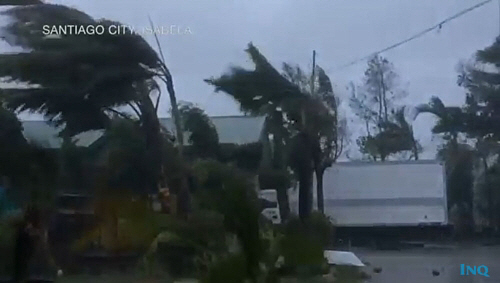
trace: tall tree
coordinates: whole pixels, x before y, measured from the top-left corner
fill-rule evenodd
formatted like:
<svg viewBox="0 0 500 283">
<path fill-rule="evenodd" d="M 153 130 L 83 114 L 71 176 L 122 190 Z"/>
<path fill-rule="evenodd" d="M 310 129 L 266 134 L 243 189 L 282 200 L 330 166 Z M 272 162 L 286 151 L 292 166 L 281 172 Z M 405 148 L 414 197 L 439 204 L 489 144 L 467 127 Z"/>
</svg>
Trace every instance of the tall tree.
<svg viewBox="0 0 500 283">
<path fill-rule="evenodd" d="M 317 65 L 311 81 L 309 76 L 298 66 L 293 67 L 289 64 L 284 64 L 283 69 L 285 77 L 300 88 L 306 94 L 310 96 L 310 101 L 315 103 L 311 109 L 303 112 L 309 123 L 306 128 L 310 131 L 315 140 L 315 144 L 319 145 L 320 153 L 319 157 L 313 165 L 316 179 L 317 205 L 319 211 L 324 212 L 323 176 L 326 169 L 331 166 L 339 157 L 342 154 L 346 140 L 346 129 L 347 125 L 346 120 L 340 117 L 338 106 L 339 102 L 333 91 L 333 87 L 330 79 L 323 69 Z M 312 93 L 310 92 L 311 88 L 309 84 L 317 85 L 317 90 Z"/>
<path fill-rule="evenodd" d="M 363 85 L 354 92 L 350 100 L 350 105 L 356 115 L 364 122 L 366 130 L 366 135 L 361 137 L 357 141 L 358 145 L 362 153 L 369 155 L 374 160 L 379 160 L 384 161 L 392 154 L 404 151 L 411 150 L 415 152 L 416 142 L 414 137 L 407 135 L 412 133 L 407 126 L 401 116 L 404 110 L 396 106 L 394 102 L 407 96 L 407 92 L 399 87 L 399 78 L 392 64 L 386 59 L 377 55 L 372 58 L 368 63 L 367 69 L 365 73 Z"/>
<path fill-rule="evenodd" d="M 227 73 L 218 78 L 207 79 L 206 82 L 214 86 L 217 91 L 224 91 L 236 100 L 240 105 L 242 111 L 256 116 L 265 116 L 265 130 L 270 135 L 273 148 L 271 163 L 271 168 L 284 169 L 287 167 L 287 157 L 285 144 L 289 144 L 290 136 L 290 130 L 286 126 L 286 113 L 293 110 L 298 103 L 296 101 L 304 98 L 305 96 L 296 85 L 292 84 L 277 71 L 258 50 L 251 42 L 246 50 L 255 65 L 255 70 L 246 70 L 242 68 L 233 68 Z M 280 202 L 280 207 L 286 210 L 288 206 L 288 198 L 286 190 L 278 190 L 278 198 Z M 306 200 L 303 199 L 302 206 L 303 208 Z"/>
<path fill-rule="evenodd" d="M 460 139 L 462 134 L 465 130 L 465 117 L 462 107 L 446 106 L 438 97 L 432 97 L 429 103 L 418 105 L 415 109 L 413 120 L 423 113 L 428 113 L 433 115 L 438 118 L 432 129 L 432 133 L 440 135 L 445 142 L 439 148 L 437 157 L 445 162 L 447 184 L 448 208 L 458 207 L 462 215 L 462 221 L 467 229 L 471 229 L 474 221 L 473 216 L 473 209 L 474 205 L 473 200 L 473 165 L 476 154 L 474 148 L 466 144 L 466 140 Z"/>
<path fill-rule="evenodd" d="M 319 113 L 329 113 L 320 100 L 314 99 L 301 89 L 300 85 L 295 84 L 277 71 L 258 50 L 254 45 L 250 44 L 247 51 L 255 65 L 255 70 L 246 70 L 242 68 L 232 68 L 230 72 L 216 79 L 207 80 L 207 82 L 215 86 L 217 91 L 224 91 L 238 101 L 243 111 L 254 115 L 265 116 L 269 126 L 272 131 L 275 147 L 281 148 L 288 143 L 287 150 L 293 152 L 289 163 L 296 174 L 299 184 L 299 214 L 302 219 L 308 218 L 312 208 L 312 184 L 315 165 L 320 163 L 321 155 L 321 147 L 317 136 L 319 124 L 317 125 Z M 276 165 L 280 163 L 287 158 L 281 156 L 273 158 Z M 281 150 L 274 150 L 280 154 Z M 310 117 L 305 113 L 310 113 Z"/>
<path fill-rule="evenodd" d="M 500 219 L 496 217 L 495 211 L 500 210 L 499 200 L 494 198 L 498 196 L 498 184 L 492 185 L 492 182 L 496 182 L 499 179 L 493 177 L 494 175 L 487 173 L 496 172 L 494 169 L 496 163 L 488 162 L 492 157 L 500 153 L 498 143 L 500 140 L 500 95 L 499 91 L 500 83 L 500 72 L 498 68 L 500 65 L 500 38 L 497 38 L 495 42 L 490 46 L 477 52 L 473 63 L 464 65 L 459 76 L 459 85 L 463 86 L 466 90 L 466 100 L 464 110 L 464 130 L 470 138 L 476 142 L 476 147 L 477 151 L 480 155 L 483 164 L 487 187 L 487 203 L 488 211 L 487 216 L 492 227 L 500 227 Z"/>
<path fill-rule="evenodd" d="M 162 167 L 162 136 L 157 113 L 159 98 L 154 104 L 152 96 L 159 93 L 160 89 L 154 78 L 159 78 L 168 82 L 170 92 L 172 91 L 171 76 L 163 61 L 142 37 L 131 32 L 115 35 L 110 34 L 109 27 L 120 23 L 106 20 L 96 20 L 84 13 L 64 6 L 43 4 L 39 5 L 17 7 L 2 13 L 13 18 L 13 22 L 3 29 L 4 37 L 9 44 L 25 48 L 27 52 L 0 55 L 0 77 L 23 84 L 19 87 L 3 87 L 1 93 L 8 108 L 19 111 L 34 111 L 43 114 L 49 121 L 62 128 L 61 134 L 72 136 L 79 133 L 95 129 L 104 129 L 110 122 L 111 113 L 126 117 L 130 116 L 128 112 L 120 110 L 125 106 L 130 108 L 139 119 L 141 129 L 146 139 L 149 164 L 148 192 L 156 190 Z M 60 26 L 73 25 L 91 27 L 104 26 L 103 35 L 95 36 L 70 33 L 47 37 L 41 32 L 44 25 L 51 26 Z"/>
</svg>

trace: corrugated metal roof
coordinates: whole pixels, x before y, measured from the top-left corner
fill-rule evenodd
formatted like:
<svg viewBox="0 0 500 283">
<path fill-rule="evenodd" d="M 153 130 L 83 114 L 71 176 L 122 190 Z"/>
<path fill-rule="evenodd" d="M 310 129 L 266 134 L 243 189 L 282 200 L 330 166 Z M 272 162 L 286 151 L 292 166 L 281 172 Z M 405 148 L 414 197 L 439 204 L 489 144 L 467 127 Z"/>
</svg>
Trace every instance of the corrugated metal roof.
<svg viewBox="0 0 500 283">
<path fill-rule="evenodd" d="M 238 116 L 221 116 L 217 117 L 210 117 L 217 130 L 220 142 L 224 143 L 245 144 L 259 141 L 264 124 L 264 117 Z M 23 121 L 24 133 L 25 137 L 29 140 L 36 142 L 42 146 L 49 148 L 59 148 L 62 144 L 62 139 L 57 136 L 59 130 L 43 121 Z M 91 131 L 79 134 L 74 139 L 78 146 L 89 146 L 102 136 L 103 130 L 98 131 Z M 175 133 L 175 128 L 171 118 L 160 118 L 160 123 L 170 131 Z M 187 143 L 187 137 L 184 142 Z"/>
<path fill-rule="evenodd" d="M 240 116 L 218 116 L 214 117 L 210 117 L 218 133 L 220 143 L 224 143 L 245 144 L 259 141 L 264 125 L 265 117 Z M 168 130 L 175 134 L 175 129 L 173 121 L 171 118 L 163 118 L 159 120 Z M 187 143 L 187 133 L 184 141 Z"/>
</svg>

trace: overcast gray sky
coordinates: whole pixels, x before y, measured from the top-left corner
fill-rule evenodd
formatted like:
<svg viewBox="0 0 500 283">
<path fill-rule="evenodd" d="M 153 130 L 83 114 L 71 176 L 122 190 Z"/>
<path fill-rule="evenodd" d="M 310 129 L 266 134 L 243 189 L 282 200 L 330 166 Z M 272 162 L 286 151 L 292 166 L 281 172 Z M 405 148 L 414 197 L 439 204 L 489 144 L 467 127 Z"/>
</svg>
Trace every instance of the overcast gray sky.
<svg viewBox="0 0 500 283">
<path fill-rule="evenodd" d="M 222 74 L 232 65 L 252 66 L 243 50 L 251 40 L 273 64 L 280 69 L 282 62 L 296 63 L 310 70 L 312 62 L 312 49 L 317 51 L 317 63 L 327 71 L 341 96 L 346 96 L 345 87 L 349 81 L 360 82 L 366 66 L 365 62 L 338 71 L 338 67 L 360 57 L 404 39 L 462 10 L 483 1 L 475 0 L 340 0 L 331 1 L 321 0 L 210 0 L 52 0 L 48 2 L 68 5 L 81 10 L 96 18 L 106 18 L 119 21 L 137 28 L 148 27 L 148 14 L 157 26 L 169 27 L 174 24 L 183 31 L 188 28 L 190 33 L 160 36 L 160 40 L 175 81 L 175 86 L 179 100 L 194 102 L 203 108 L 211 115 L 224 115 L 239 114 L 238 105 L 222 93 L 214 95 L 213 90 L 203 79 Z M 383 54 L 393 62 L 403 81 L 408 82 L 409 97 L 406 102 L 412 104 L 427 102 L 432 95 L 438 95 L 445 103 L 458 105 L 464 101 L 463 90 L 456 86 L 456 65 L 460 59 L 467 59 L 477 50 L 491 44 L 499 32 L 499 4 L 494 1 L 443 26 L 441 30 L 432 32 L 421 38 Z M 429 148 L 425 154 L 432 158 L 430 126 L 433 118 L 423 117 L 415 122 L 415 130 L 422 143 Z M 160 116 L 168 116 L 169 105 L 165 95 Z M 153 35 L 145 35 L 146 39 L 155 47 Z"/>
</svg>

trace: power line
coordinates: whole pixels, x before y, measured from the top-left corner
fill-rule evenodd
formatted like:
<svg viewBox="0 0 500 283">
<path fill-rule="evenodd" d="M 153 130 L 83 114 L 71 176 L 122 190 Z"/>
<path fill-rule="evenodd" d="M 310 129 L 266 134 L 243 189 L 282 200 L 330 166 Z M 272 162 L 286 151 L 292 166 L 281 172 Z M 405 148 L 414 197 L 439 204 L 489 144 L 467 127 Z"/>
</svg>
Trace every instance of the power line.
<svg viewBox="0 0 500 283">
<path fill-rule="evenodd" d="M 374 52 L 369 55 L 354 60 L 347 64 L 341 66 L 336 70 L 340 70 L 371 58 L 376 55 L 390 50 L 400 46 L 404 44 L 420 37 L 431 31 L 436 29 L 440 29 L 443 25 L 467 13 L 476 9 L 493 1 L 494 0 L 487 0 L 482 2 L 464 10 L 450 17 L 449 17 L 435 25 L 424 30 L 404 40 L 385 48 L 378 51 Z"/>
</svg>

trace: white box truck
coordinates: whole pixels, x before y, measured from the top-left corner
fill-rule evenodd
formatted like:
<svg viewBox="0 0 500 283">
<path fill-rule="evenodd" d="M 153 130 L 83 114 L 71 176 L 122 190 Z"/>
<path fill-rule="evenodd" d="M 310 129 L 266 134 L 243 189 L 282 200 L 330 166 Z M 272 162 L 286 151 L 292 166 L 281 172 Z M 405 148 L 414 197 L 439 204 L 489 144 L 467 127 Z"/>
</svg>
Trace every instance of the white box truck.
<svg viewBox="0 0 500 283">
<path fill-rule="evenodd" d="M 325 213 L 332 218 L 337 226 L 365 227 L 370 226 L 407 226 L 430 225 L 448 225 L 448 214 L 444 165 L 434 160 L 428 161 L 348 162 L 340 162 L 327 169 L 324 175 L 324 186 L 323 184 Z M 298 207 L 298 190 L 294 190 L 290 195 L 291 206 L 296 213 Z M 314 208 L 316 208 L 316 188 L 314 183 Z"/>
<path fill-rule="evenodd" d="M 443 163 L 433 160 L 422 161 L 352 162 L 340 162 L 327 169 L 324 175 L 324 204 L 325 214 L 331 218 L 337 228 L 336 234 L 339 239 L 358 241 L 371 241 L 376 238 L 407 240 L 424 240 L 449 235 L 451 228 L 448 222 L 448 214 L 445 171 Z M 293 214 L 298 212 L 298 188 L 290 191 L 290 202 Z M 313 208 L 317 207 L 315 182 L 313 186 L 314 203 Z"/>
</svg>

